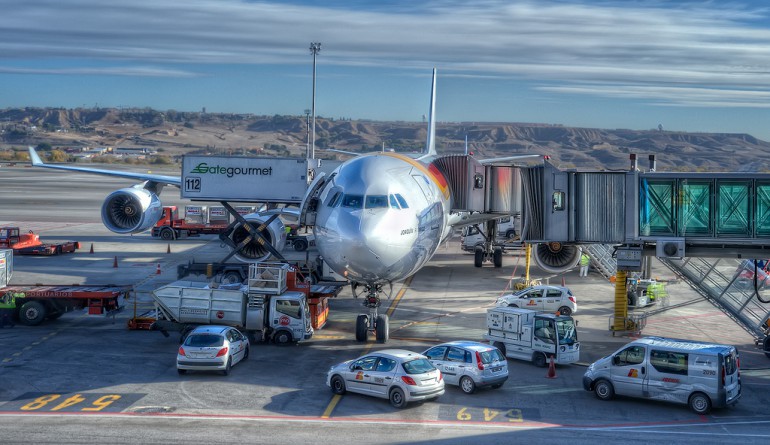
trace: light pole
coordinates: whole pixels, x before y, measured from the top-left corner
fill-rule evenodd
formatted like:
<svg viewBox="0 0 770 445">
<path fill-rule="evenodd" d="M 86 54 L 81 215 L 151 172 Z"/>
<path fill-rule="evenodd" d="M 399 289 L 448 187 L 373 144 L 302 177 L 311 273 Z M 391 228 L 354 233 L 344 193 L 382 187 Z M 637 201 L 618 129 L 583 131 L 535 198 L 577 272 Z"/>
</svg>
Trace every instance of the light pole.
<svg viewBox="0 0 770 445">
<path fill-rule="evenodd" d="M 306 115 L 306 156 L 309 160 L 310 158 L 310 116 L 311 110 L 309 109 L 305 109 L 304 111 Z"/>
<path fill-rule="evenodd" d="M 315 125 L 316 121 L 315 116 L 315 101 L 316 79 L 316 55 L 320 52 L 321 48 L 321 42 L 311 42 L 310 46 L 310 50 L 313 56 L 313 77 L 312 100 L 312 137 L 311 154 L 310 158 L 313 159 L 315 158 L 314 154 L 315 150 Z"/>
</svg>

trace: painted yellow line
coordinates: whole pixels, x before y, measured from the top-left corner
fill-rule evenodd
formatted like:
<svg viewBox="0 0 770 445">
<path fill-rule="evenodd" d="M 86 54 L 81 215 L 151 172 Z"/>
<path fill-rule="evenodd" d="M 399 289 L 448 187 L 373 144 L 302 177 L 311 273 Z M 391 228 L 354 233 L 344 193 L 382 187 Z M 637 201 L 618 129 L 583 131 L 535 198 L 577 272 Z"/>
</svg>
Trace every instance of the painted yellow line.
<svg viewBox="0 0 770 445">
<path fill-rule="evenodd" d="M 335 394 L 327 407 L 321 417 L 326 419 L 330 418 L 332 412 L 338 403 L 341 399 L 340 395 Z"/>
<path fill-rule="evenodd" d="M 387 312 L 388 317 L 391 317 L 393 313 L 396 309 L 401 299 L 406 292 L 410 285 L 413 278 L 413 276 L 411 276 L 405 280 L 403 284 L 396 297 L 391 304 Z"/>
</svg>

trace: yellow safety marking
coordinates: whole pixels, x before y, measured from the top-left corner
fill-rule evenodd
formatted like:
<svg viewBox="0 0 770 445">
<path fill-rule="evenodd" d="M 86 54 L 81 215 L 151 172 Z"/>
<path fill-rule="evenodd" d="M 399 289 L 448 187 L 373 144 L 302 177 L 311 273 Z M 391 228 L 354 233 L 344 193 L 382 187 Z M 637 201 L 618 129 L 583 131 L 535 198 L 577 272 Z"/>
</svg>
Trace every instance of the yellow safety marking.
<svg viewBox="0 0 770 445">
<path fill-rule="evenodd" d="M 410 285 L 413 278 L 413 276 L 411 276 L 405 280 L 402 286 L 397 295 L 391 304 L 387 312 L 388 317 L 390 317 L 396 309 L 401 299 L 406 292 Z"/>
<path fill-rule="evenodd" d="M 338 403 L 341 399 L 340 395 L 335 394 L 327 407 L 321 417 L 327 419 L 330 417 L 332 412 Z"/>
</svg>

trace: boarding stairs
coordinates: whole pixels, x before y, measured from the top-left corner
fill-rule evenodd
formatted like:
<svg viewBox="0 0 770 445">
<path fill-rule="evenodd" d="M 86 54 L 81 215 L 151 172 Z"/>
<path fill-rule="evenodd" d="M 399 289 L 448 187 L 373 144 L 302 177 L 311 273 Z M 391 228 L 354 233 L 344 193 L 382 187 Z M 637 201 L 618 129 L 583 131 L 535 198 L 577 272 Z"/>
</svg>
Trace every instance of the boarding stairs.
<svg viewBox="0 0 770 445">
<path fill-rule="evenodd" d="M 660 261 L 690 285 L 694 290 L 719 309 L 758 341 L 762 340 L 765 335 L 765 328 L 770 312 L 770 303 L 762 303 L 760 299 L 770 302 L 770 283 L 760 279 L 755 292 L 754 280 L 747 280 L 741 277 L 744 261 L 735 259 L 705 258 L 688 257 L 680 260 L 659 258 Z"/>
<path fill-rule="evenodd" d="M 614 247 L 612 244 L 587 244 L 580 247 L 586 250 L 590 258 L 590 264 L 593 269 L 597 271 L 608 280 L 616 274 L 617 266 L 616 258 L 613 257 Z"/>
</svg>

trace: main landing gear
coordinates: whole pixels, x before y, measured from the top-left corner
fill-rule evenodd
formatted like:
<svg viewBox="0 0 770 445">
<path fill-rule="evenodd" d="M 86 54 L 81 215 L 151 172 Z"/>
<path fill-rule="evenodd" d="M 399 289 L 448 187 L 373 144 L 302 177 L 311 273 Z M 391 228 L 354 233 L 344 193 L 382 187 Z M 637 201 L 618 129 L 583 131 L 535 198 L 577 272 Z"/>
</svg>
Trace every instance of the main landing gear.
<svg viewBox="0 0 770 445">
<path fill-rule="evenodd" d="M 366 294 L 363 301 L 363 306 L 369 309 L 369 314 L 359 314 L 356 319 L 356 340 L 360 342 L 367 342 L 370 331 L 374 333 L 377 343 L 386 343 L 389 338 L 389 319 L 387 314 L 379 314 L 378 311 L 381 304 L 380 294 L 383 292 L 381 284 L 374 285 L 364 284 L 364 293 Z M 353 293 L 356 298 L 361 294 L 356 294 L 357 284 L 353 283 Z"/>
<path fill-rule="evenodd" d="M 503 248 L 496 242 L 497 234 L 497 220 L 491 220 L 486 222 L 486 233 L 483 234 L 485 239 L 484 243 L 476 246 L 474 252 L 474 267 L 482 267 L 483 263 L 487 261 L 491 261 L 495 268 L 501 268 L 503 261 Z"/>
</svg>

